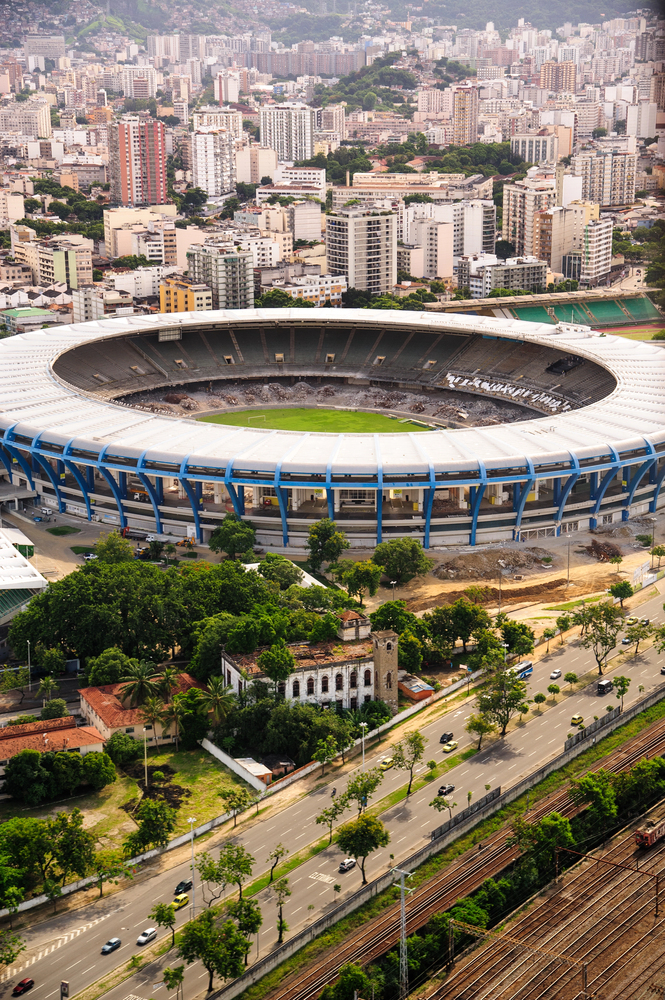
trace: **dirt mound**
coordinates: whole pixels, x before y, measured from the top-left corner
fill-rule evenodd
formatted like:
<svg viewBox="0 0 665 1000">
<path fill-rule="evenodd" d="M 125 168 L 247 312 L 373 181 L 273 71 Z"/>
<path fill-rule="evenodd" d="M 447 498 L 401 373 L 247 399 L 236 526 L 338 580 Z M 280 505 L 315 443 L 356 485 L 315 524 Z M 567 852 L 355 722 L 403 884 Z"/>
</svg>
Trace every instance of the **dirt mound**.
<svg viewBox="0 0 665 1000">
<path fill-rule="evenodd" d="M 624 522 L 620 522 L 616 524 L 601 525 L 592 530 L 592 534 L 599 535 L 608 536 L 612 538 L 632 538 L 639 534 L 651 534 L 653 530 L 653 524 L 650 518 L 636 517 Z"/>
<path fill-rule="evenodd" d="M 486 579 L 498 579 L 501 572 L 504 576 L 536 568 L 543 568 L 543 559 L 549 560 L 544 566 L 551 569 L 558 560 L 548 550 L 538 547 L 528 547 L 513 550 L 508 549 L 480 550 L 461 554 L 442 563 L 433 570 L 433 574 L 440 579 L 475 580 Z"/>
<path fill-rule="evenodd" d="M 199 403 L 194 399 L 186 394 L 174 392 L 175 393 L 167 393 L 164 397 L 164 401 L 168 403 L 180 405 L 184 410 L 195 410 L 199 409 Z"/>
<path fill-rule="evenodd" d="M 503 586 L 501 597 L 502 606 L 506 605 L 535 603 L 543 601 L 554 602 L 568 601 L 579 596 L 585 596 L 590 592 L 587 585 L 577 586 L 573 584 L 568 585 L 565 577 L 539 583 L 507 589 Z M 435 607 L 451 604 L 465 596 L 464 589 L 455 591 L 444 591 L 407 602 L 407 609 L 412 612 L 425 611 Z M 482 602 L 486 606 L 498 606 L 499 594 L 498 587 L 488 587 L 488 600 Z M 604 578 L 599 578 L 595 583 L 601 591 L 608 589 L 611 583 L 616 581 L 616 576 L 608 576 Z"/>
<path fill-rule="evenodd" d="M 601 562 L 608 562 L 614 558 L 622 558 L 621 550 L 618 546 L 611 542 L 605 541 L 599 543 L 597 539 L 593 539 L 590 545 L 584 547 L 587 553 Z"/>
</svg>

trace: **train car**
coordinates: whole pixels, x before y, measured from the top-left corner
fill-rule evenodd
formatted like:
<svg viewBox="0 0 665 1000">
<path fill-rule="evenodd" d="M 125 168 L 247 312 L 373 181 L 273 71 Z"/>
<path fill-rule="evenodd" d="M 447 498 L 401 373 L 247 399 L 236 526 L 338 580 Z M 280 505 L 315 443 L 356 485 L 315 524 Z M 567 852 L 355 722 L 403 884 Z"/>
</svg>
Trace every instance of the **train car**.
<svg viewBox="0 0 665 1000">
<path fill-rule="evenodd" d="M 650 820 L 641 828 L 635 831 L 635 841 L 638 847 L 649 848 L 665 836 L 665 818 Z"/>
</svg>

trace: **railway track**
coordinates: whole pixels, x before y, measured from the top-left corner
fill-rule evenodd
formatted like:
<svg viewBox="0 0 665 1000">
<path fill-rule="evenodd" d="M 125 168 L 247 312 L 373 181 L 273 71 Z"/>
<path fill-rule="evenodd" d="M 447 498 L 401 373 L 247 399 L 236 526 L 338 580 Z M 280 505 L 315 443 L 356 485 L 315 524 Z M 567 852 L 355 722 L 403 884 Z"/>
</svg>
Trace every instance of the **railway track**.
<svg viewBox="0 0 665 1000">
<path fill-rule="evenodd" d="M 413 933 L 426 924 L 435 913 L 444 911 L 479 887 L 485 879 L 496 876 L 520 854 L 518 848 L 506 844 L 512 833 L 506 828 L 498 831 L 483 842 L 482 850 L 470 850 L 420 886 L 409 896 L 406 905 L 407 933 Z M 389 951 L 399 941 L 399 903 L 395 903 L 357 930 L 345 941 L 319 956 L 307 969 L 287 979 L 269 995 L 272 1000 L 310 1000 L 335 978 L 341 966 L 349 962 L 365 965 Z M 588 770 L 604 770 L 616 772 L 628 769 L 641 759 L 665 754 L 665 720 L 659 720 L 643 733 L 633 738 Z M 528 819 L 535 823 L 554 810 L 571 819 L 581 810 L 570 800 L 567 788 L 563 788 L 546 797 L 529 811 Z"/>
</svg>

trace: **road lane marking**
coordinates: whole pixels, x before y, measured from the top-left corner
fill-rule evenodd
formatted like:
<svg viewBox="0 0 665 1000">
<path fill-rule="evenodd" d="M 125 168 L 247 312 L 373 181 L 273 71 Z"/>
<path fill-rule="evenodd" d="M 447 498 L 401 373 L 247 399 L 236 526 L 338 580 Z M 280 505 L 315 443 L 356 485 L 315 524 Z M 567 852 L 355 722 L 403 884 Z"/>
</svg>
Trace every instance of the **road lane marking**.
<svg viewBox="0 0 665 1000">
<path fill-rule="evenodd" d="M 93 965 L 87 969 L 82 971 L 81 975 L 85 975 L 86 973 L 90 971 L 96 967 L 96 965 Z"/>
<path fill-rule="evenodd" d="M 68 971 L 73 968 L 77 965 L 81 963 L 84 960 L 82 959 L 79 960 L 68 967 L 67 966 L 66 971 Z"/>
</svg>

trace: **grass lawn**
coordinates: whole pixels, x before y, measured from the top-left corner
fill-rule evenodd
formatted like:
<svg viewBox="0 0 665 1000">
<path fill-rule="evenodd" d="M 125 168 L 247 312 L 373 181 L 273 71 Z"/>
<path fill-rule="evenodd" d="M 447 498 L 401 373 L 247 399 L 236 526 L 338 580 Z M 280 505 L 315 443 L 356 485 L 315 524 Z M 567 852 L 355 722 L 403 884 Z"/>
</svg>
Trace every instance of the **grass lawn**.
<svg viewBox="0 0 665 1000">
<path fill-rule="evenodd" d="M 81 529 L 79 528 L 67 525 L 62 525 L 46 529 L 47 532 L 55 536 L 64 536 L 72 534 L 79 533 Z"/>
<path fill-rule="evenodd" d="M 427 429 L 409 421 L 404 422 L 376 413 L 367 413 L 348 410 L 341 410 L 305 408 L 286 408 L 282 409 L 256 409 L 228 414 L 209 415 L 199 418 L 203 421 L 238 426 L 253 426 L 261 428 L 341 433 L 377 433 L 384 432 L 393 433 L 418 431 Z"/>
<path fill-rule="evenodd" d="M 70 547 L 72 552 L 78 555 L 86 553 L 94 553 L 94 548 L 89 546 L 78 545 Z"/>
<path fill-rule="evenodd" d="M 166 747 L 155 751 L 148 751 L 148 764 L 156 766 L 169 765 L 177 772 L 173 777 L 173 783 L 180 785 L 192 792 L 191 797 L 184 800 L 178 812 L 177 822 L 173 837 L 190 830 L 187 816 L 197 816 L 197 826 L 225 812 L 225 806 L 218 794 L 225 789 L 239 786 L 244 787 L 244 783 L 212 756 L 201 750 L 175 752 Z"/>
</svg>

